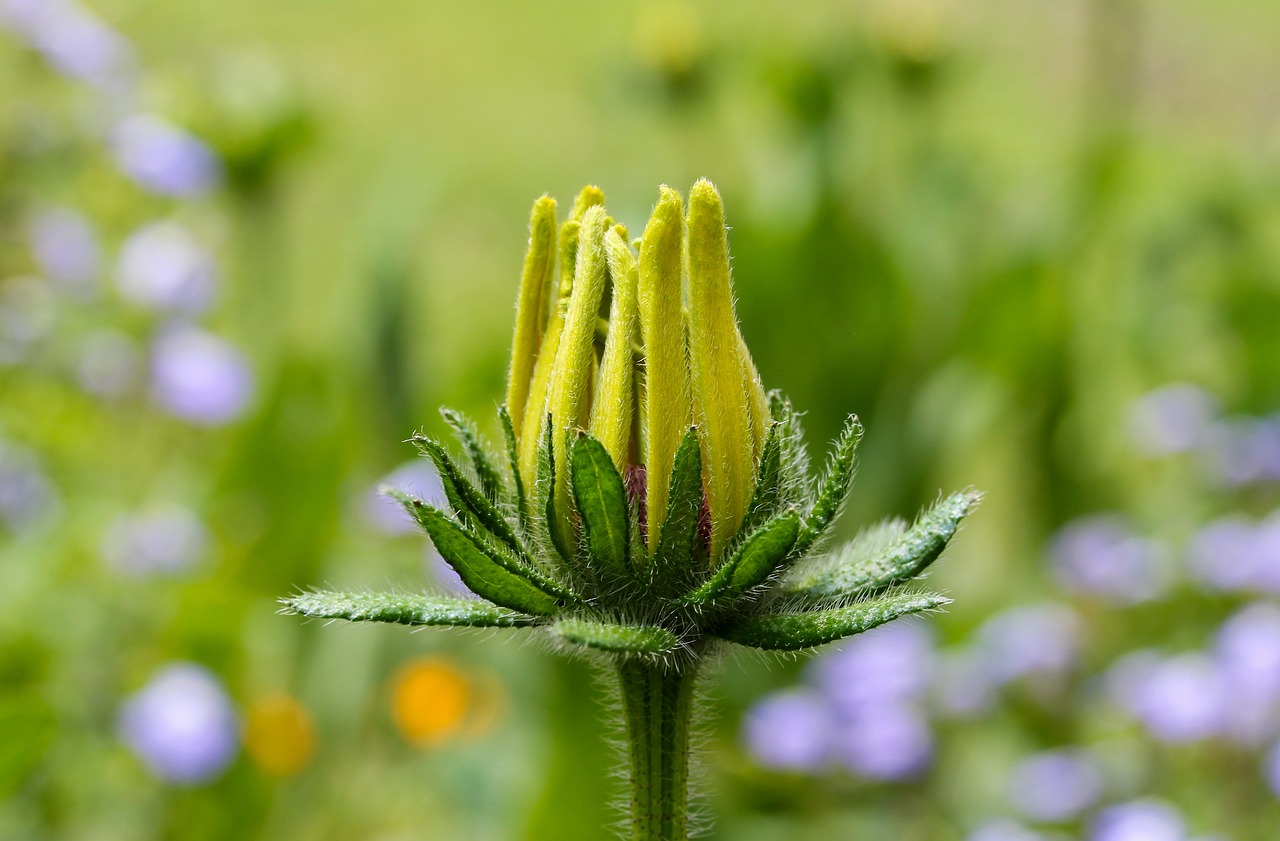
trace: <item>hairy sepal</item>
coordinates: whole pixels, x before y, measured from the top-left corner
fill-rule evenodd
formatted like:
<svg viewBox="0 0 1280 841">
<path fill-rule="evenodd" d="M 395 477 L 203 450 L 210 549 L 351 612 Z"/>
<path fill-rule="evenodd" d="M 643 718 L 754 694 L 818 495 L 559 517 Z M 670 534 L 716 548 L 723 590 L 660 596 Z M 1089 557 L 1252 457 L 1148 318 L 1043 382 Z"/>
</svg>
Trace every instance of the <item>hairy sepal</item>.
<svg viewBox="0 0 1280 841">
<path fill-rule="evenodd" d="M 746 532 L 753 531 L 777 512 L 782 498 L 781 447 L 779 425 L 775 422 L 770 425 L 764 442 L 753 495 L 742 530 Z"/>
<path fill-rule="evenodd" d="M 630 578 L 632 573 L 628 560 L 630 529 L 626 492 L 622 478 L 605 446 L 591 435 L 582 434 L 573 445 L 571 456 L 571 481 L 586 548 L 591 564 L 598 574 L 606 578 Z"/>
<path fill-rule="evenodd" d="M 807 504 L 810 493 L 810 462 L 800 415 L 781 391 L 773 390 L 767 396 L 771 416 L 776 426 L 780 452 L 779 479 L 780 504 L 787 506 Z"/>
<path fill-rule="evenodd" d="M 414 435 L 411 441 L 435 464 L 448 500 L 456 515 L 465 522 L 484 529 L 524 559 L 528 560 L 528 556 L 515 532 L 502 514 L 489 498 L 473 486 L 443 446 L 438 441 L 422 435 Z"/>
<path fill-rule="evenodd" d="M 503 483 L 501 474 L 492 461 L 487 445 L 480 435 L 474 422 L 460 411 L 447 407 L 441 407 L 440 412 L 446 424 L 450 426 L 459 442 L 463 447 L 484 496 L 495 506 L 501 504 Z"/>
<path fill-rule="evenodd" d="M 731 642 L 766 650 L 796 651 L 814 647 L 863 632 L 903 616 L 936 609 L 949 604 L 951 600 L 936 594 L 905 593 L 895 594 L 891 593 L 843 607 L 818 610 L 764 613 L 741 619 L 716 630 L 716 635 Z"/>
<path fill-rule="evenodd" d="M 650 574 L 652 585 L 660 595 L 673 595 L 685 587 L 690 578 L 693 566 L 694 551 L 703 504 L 703 494 L 700 444 L 696 429 L 689 428 L 676 450 L 669 487 L 667 513 L 660 532 L 655 536 L 653 522 L 650 523 L 650 540 L 655 546 Z"/>
<path fill-rule="evenodd" d="M 324 591 L 314 591 L 280 600 L 288 612 L 313 618 L 390 623 L 413 626 L 440 626 L 496 628 L 534 625 L 543 621 L 534 616 L 500 607 L 485 601 L 418 594 L 376 593 L 347 593 Z"/>
<path fill-rule="evenodd" d="M 606 652 L 660 656 L 674 652 L 680 645 L 680 639 L 670 630 L 658 626 L 619 624 L 575 618 L 558 620 L 547 629 L 556 637 L 579 646 Z"/>
<path fill-rule="evenodd" d="M 778 589 L 780 595 L 811 602 L 841 602 L 909 580 L 923 573 L 941 554 L 955 534 L 962 519 L 976 507 L 981 497 L 976 492 L 969 491 L 951 495 L 923 513 L 911 528 L 904 530 L 900 521 L 886 528 L 873 529 L 825 557 L 799 563 L 780 582 Z"/>
<path fill-rule="evenodd" d="M 712 576 L 701 586 L 679 600 L 684 604 L 701 606 L 720 600 L 732 599 L 763 583 L 786 561 L 797 538 L 800 520 L 798 514 L 788 513 L 771 520 L 749 535 Z"/>
<path fill-rule="evenodd" d="M 498 605 L 529 614 L 544 616 L 556 614 L 567 602 L 577 601 L 577 597 L 530 566 L 485 544 L 479 536 L 469 532 L 443 512 L 413 497 L 392 492 L 429 535 L 440 554 L 459 575 L 465 585 L 478 595 Z"/>
<path fill-rule="evenodd" d="M 511 477 L 510 487 L 510 501 L 517 511 L 521 527 L 527 529 L 529 525 L 529 514 L 524 483 L 519 468 L 518 439 L 511 414 L 505 403 L 498 411 L 506 446 L 509 472 Z"/>
<path fill-rule="evenodd" d="M 798 557 L 808 551 L 829 529 L 848 495 L 852 485 L 855 472 L 857 447 L 862 435 L 863 427 L 856 416 L 851 414 L 830 455 L 826 472 L 814 498 L 812 506 L 803 521 L 794 551 Z"/>
</svg>

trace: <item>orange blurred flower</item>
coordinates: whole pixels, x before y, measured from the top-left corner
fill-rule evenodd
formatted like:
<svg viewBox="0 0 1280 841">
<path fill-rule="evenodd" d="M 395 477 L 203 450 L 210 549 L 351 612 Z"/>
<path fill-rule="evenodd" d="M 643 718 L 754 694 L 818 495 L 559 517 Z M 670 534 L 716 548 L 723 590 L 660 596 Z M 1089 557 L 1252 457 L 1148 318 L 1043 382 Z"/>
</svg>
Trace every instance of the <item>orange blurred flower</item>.
<svg viewBox="0 0 1280 841">
<path fill-rule="evenodd" d="M 247 710 L 244 741 L 246 751 L 254 761 L 268 773 L 279 776 L 293 775 L 304 767 L 314 753 L 315 737 L 313 723 L 309 712 L 292 696 L 282 693 L 274 693 L 259 698 L 252 702 Z"/>
<path fill-rule="evenodd" d="M 408 741 L 418 746 L 431 746 L 447 741 L 459 732 L 472 708 L 474 692 L 472 682 L 444 659 L 427 658 L 414 661 L 401 668 L 392 679 L 392 708 L 395 724 Z"/>
</svg>

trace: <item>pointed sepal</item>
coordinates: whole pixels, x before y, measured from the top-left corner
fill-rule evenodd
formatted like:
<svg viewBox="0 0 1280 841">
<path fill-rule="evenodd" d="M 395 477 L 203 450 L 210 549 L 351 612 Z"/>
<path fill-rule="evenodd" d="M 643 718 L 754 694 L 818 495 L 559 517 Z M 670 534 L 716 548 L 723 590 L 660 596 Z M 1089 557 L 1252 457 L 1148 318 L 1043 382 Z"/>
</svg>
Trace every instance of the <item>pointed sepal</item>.
<svg viewBox="0 0 1280 841">
<path fill-rule="evenodd" d="M 605 446 L 591 435 L 582 434 L 574 444 L 571 456 L 571 479 L 575 501 L 590 562 L 598 573 L 614 579 L 631 573 L 628 558 L 630 529 L 626 490 L 622 478 Z"/>
<path fill-rule="evenodd" d="M 577 618 L 567 618 L 556 622 L 549 627 L 549 631 L 555 636 L 572 644 L 601 651 L 616 653 L 652 655 L 658 656 L 668 654 L 676 650 L 680 644 L 679 638 L 670 630 L 656 626 L 607 623 Z"/>
<path fill-rule="evenodd" d="M 856 416 L 850 416 L 830 455 L 826 472 L 817 492 L 810 510 L 804 519 L 795 548 L 797 556 L 803 555 L 828 530 L 847 497 L 854 479 L 857 447 L 863 432 L 863 427 Z"/>
<path fill-rule="evenodd" d="M 484 543 L 442 512 L 420 500 L 401 494 L 396 497 L 429 535 L 437 550 L 472 591 L 495 604 L 526 613 L 545 616 L 557 613 L 566 603 L 576 600 L 575 596 L 536 570 Z"/>
<path fill-rule="evenodd" d="M 447 498 L 458 516 L 466 522 L 472 522 L 486 530 L 515 552 L 526 558 L 526 553 L 512 527 L 488 497 L 473 486 L 443 446 L 435 440 L 422 435 L 414 435 L 410 440 L 432 460 L 442 481 Z"/>
<path fill-rule="evenodd" d="M 517 511 L 520 523 L 522 528 L 527 528 L 529 515 L 526 491 L 519 467 L 518 438 L 510 411 L 505 404 L 499 408 L 499 417 L 503 430 L 509 471 L 511 475 L 511 500 Z"/>
<path fill-rule="evenodd" d="M 980 494 L 970 491 L 951 495 L 924 513 L 910 529 L 903 531 L 900 527 L 875 529 L 833 552 L 830 556 L 799 563 L 781 581 L 778 588 L 780 594 L 808 601 L 845 601 L 916 577 L 938 558 L 956 532 L 961 520 L 973 510 L 981 499 Z"/>
<path fill-rule="evenodd" d="M 903 593 L 886 595 L 844 607 L 821 610 L 805 610 L 794 612 L 765 613 L 740 620 L 716 631 L 716 635 L 731 642 L 760 649 L 792 651 L 815 647 L 839 639 L 861 633 L 905 615 L 937 609 L 950 603 L 950 599 L 934 594 Z"/>
<path fill-rule="evenodd" d="M 501 475 L 490 458 L 488 447 L 480 435 L 474 422 L 460 411 L 447 407 L 441 407 L 440 412 L 446 424 L 450 426 L 459 442 L 463 447 L 472 468 L 480 484 L 480 489 L 485 497 L 495 505 L 500 503 L 503 483 Z"/>
<path fill-rule="evenodd" d="M 649 542 L 656 547 L 652 554 L 651 579 L 655 587 L 664 593 L 678 593 L 692 572 L 695 543 L 698 539 L 699 525 L 703 509 L 703 492 L 700 444 L 696 429 L 690 428 L 680 442 L 674 459 L 669 487 L 667 513 L 658 533 L 652 520 L 649 525 Z"/>
<path fill-rule="evenodd" d="M 541 620 L 534 616 L 500 607 L 485 601 L 416 594 L 384 593 L 348 593 L 314 591 L 282 599 L 284 611 L 313 618 L 391 623 L 411 626 L 516 627 L 538 624 Z"/>
<path fill-rule="evenodd" d="M 687 605 L 705 605 L 714 601 L 732 599 L 765 582 L 786 560 L 797 538 L 800 520 L 798 514 L 790 513 L 772 519 L 747 537 L 738 548 L 702 586 L 679 600 Z"/>
</svg>

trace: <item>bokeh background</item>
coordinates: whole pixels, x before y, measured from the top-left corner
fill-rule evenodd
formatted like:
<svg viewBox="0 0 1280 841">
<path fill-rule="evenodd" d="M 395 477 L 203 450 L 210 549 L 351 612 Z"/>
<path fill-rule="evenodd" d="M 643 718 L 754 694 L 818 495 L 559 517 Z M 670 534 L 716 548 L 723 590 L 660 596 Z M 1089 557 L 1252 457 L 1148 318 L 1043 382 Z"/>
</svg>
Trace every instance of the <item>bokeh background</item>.
<svg viewBox="0 0 1280 841">
<path fill-rule="evenodd" d="M 862 2 L 445 3 L 399 0 L 0 0 L 0 838 L 18 841 L 596 839 L 621 816 L 608 729 L 590 669 L 508 636 L 314 624 L 277 615 L 276 597 L 304 587 L 454 587 L 427 546 L 373 491 L 382 480 L 432 493 L 434 477 L 402 441 L 416 428 L 443 433 L 435 406 L 448 402 L 495 430 L 529 203 L 545 191 L 567 202 L 584 183 L 601 184 L 616 217 L 640 226 L 663 181 L 684 190 L 699 175 L 715 180 L 727 200 L 740 318 L 766 384 L 789 392 L 820 449 L 853 410 L 868 427 L 844 535 L 973 484 L 988 496 L 931 578 L 957 600 L 947 615 L 887 627 L 811 658 L 728 657 L 706 704 L 712 719 L 700 764 L 709 838 L 931 841 L 1266 841 L 1280 834 L 1280 74 L 1280 7 L 1270 0 L 881 0 Z"/>
</svg>

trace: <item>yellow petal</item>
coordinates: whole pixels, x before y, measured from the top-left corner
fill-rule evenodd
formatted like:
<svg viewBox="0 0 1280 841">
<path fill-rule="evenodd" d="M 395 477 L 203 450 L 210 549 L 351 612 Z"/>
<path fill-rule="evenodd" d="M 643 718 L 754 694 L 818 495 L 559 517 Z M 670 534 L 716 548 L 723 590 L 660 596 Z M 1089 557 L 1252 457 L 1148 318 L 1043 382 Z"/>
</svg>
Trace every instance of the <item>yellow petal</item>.
<svg viewBox="0 0 1280 841">
<path fill-rule="evenodd" d="M 604 239 L 610 222 L 603 208 L 597 205 L 586 210 L 580 227 L 573 284 L 555 364 L 550 380 L 547 406 L 553 422 L 553 455 L 556 466 L 554 507 L 562 534 L 570 534 L 570 492 L 567 450 L 568 434 L 580 427 L 585 411 L 595 363 L 595 327 L 608 276 Z"/>
<path fill-rule="evenodd" d="M 716 560 L 742 523 L 754 488 L 754 440 L 752 416 L 748 400 L 742 343 L 733 309 L 728 249 L 723 207 L 719 194 L 711 183 L 702 179 L 691 189 L 686 246 L 686 266 L 689 279 L 689 305 L 688 322 L 693 401 L 702 449 L 704 480 L 711 517 L 711 559 Z"/>
<path fill-rule="evenodd" d="M 638 284 L 638 302 L 642 343 L 645 356 L 644 380 L 646 431 L 645 460 L 647 475 L 647 514 L 651 535 L 666 519 L 670 478 L 677 448 L 692 421 L 688 382 L 688 366 L 683 316 L 682 287 L 683 205 L 680 194 L 664 185 L 641 239 Z"/>
<path fill-rule="evenodd" d="M 620 471 L 624 471 L 631 455 L 632 425 L 635 409 L 635 375 L 634 348 L 638 334 L 636 304 L 637 262 L 626 241 L 625 230 L 618 224 L 606 236 L 605 243 L 608 267 L 613 287 L 607 336 L 601 361 L 597 390 L 593 397 L 589 428 L 592 435 L 602 443 Z"/>
<path fill-rule="evenodd" d="M 556 231 L 556 202 L 545 194 L 533 206 L 530 223 L 530 238 L 525 260 L 517 306 L 516 326 L 513 341 L 506 402 L 516 435 L 520 436 L 537 358 L 542 345 L 555 261 Z"/>
</svg>

